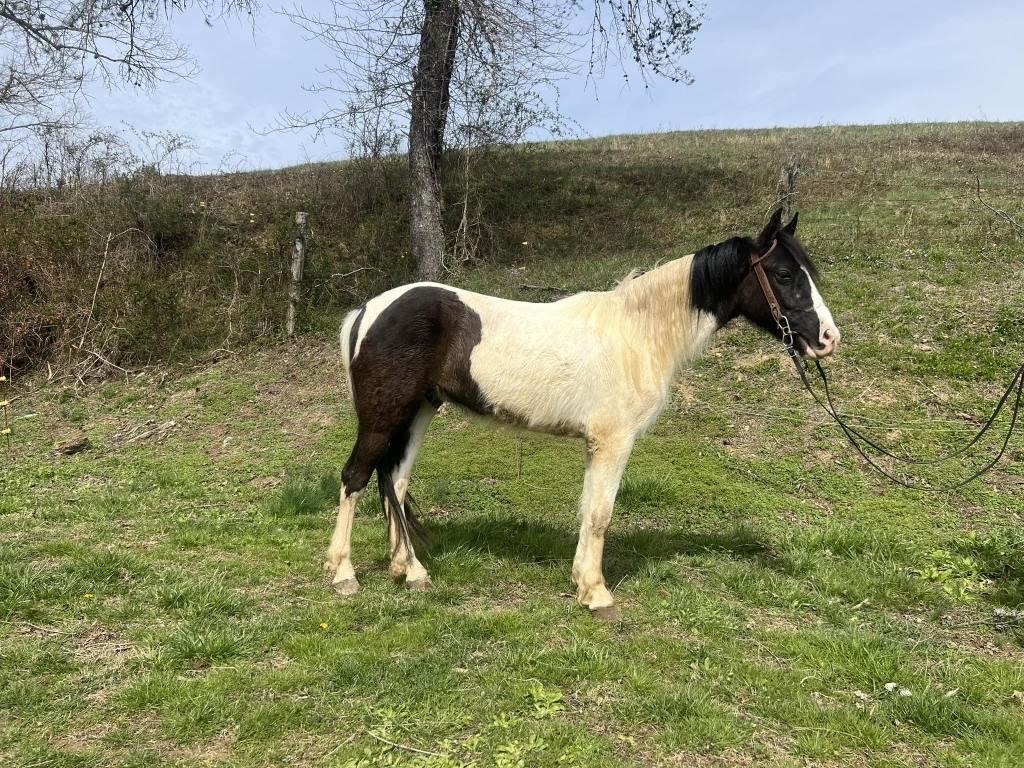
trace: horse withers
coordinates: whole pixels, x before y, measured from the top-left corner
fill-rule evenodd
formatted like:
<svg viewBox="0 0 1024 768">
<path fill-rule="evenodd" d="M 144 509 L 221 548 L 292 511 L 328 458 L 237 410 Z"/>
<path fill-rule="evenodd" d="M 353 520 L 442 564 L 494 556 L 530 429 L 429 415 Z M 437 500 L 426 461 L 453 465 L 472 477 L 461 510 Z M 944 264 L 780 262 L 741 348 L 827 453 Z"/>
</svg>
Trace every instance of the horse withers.
<svg viewBox="0 0 1024 768">
<path fill-rule="evenodd" d="M 778 210 L 757 239 L 735 237 L 626 279 L 610 292 L 583 292 L 548 304 L 512 301 L 434 283 L 416 283 L 389 290 L 347 315 L 341 328 L 341 347 L 358 423 L 357 439 L 344 469 L 339 512 L 326 563 L 337 593 L 349 596 L 360 589 L 351 560 L 351 532 L 356 505 L 375 470 L 389 529 L 391 574 L 414 590 L 428 589 L 431 579 L 414 551 L 412 532 L 418 526 L 405 501 L 412 469 L 429 424 L 439 406 L 446 402 L 532 430 L 580 437 L 586 441 L 586 470 L 580 505 L 581 530 L 571 572 L 578 602 L 605 619 L 617 615 L 602 570 L 604 540 L 623 471 L 637 437 L 651 426 L 669 398 L 671 384 L 680 366 L 700 355 L 717 329 L 742 316 L 813 359 L 831 355 L 841 336 L 815 284 L 816 270 L 796 235 L 797 215 L 784 225 Z"/>
</svg>

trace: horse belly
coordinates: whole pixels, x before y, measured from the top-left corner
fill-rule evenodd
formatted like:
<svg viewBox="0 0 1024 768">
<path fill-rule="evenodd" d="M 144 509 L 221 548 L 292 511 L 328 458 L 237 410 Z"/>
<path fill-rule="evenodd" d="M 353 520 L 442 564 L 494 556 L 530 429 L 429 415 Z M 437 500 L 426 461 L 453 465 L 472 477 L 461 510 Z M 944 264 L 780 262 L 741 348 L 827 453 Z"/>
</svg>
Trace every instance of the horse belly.
<svg viewBox="0 0 1024 768">
<path fill-rule="evenodd" d="M 586 433 L 597 394 L 606 389 L 602 379 L 605 374 L 594 365 L 594 350 L 601 342 L 592 343 L 581 328 L 571 328 L 542 312 L 541 317 L 519 318 L 514 321 L 484 317 L 482 339 L 471 355 L 471 373 L 493 414 L 500 419 L 532 429 L 562 434 L 582 435 Z"/>
</svg>

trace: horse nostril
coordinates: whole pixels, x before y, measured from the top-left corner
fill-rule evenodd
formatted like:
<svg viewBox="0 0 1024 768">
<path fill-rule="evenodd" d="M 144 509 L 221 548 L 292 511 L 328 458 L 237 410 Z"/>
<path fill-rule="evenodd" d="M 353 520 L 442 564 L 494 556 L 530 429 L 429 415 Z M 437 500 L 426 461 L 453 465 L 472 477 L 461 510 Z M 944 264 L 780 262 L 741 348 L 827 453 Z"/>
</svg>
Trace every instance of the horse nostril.
<svg viewBox="0 0 1024 768">
<path fill-rule="evenodd" d="M 826 328 L 822 330 L 821 337 L 821 342 L 824 347 L 829 348 L 833 348 L 838 344 L 839 336 L 838 332 L 830 328 Z"/>
</svg>

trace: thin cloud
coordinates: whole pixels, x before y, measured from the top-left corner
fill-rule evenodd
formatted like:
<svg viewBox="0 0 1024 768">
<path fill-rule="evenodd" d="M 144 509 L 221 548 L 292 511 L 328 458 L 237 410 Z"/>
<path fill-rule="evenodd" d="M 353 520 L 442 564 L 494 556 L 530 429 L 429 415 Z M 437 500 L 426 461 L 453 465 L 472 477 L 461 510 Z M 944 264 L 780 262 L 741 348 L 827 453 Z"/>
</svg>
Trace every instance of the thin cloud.
<svg viewBox="0 0 1024 768">
<path fill-rule="evenodd" d="M 611 70 L 594 94 L 583 78 L 560 83 L 561 108 L 589 135 L 673 129 L 968 119 L 1024 119 L 1024 90 L 1018 86 L 1024 65 L 1024 49 L 1015 38 L 1024 25 L 1024 5 L 1013 2 L 966 6 L 960 2 L 898 2 L 874 0 L 859 5 L 791 2 L 763 3 L 715 0 L 686 65 L 697 78 L 691 87 L 656 82 L 647 90 L 636 78 L 624 89 L 621 74 Z M 341 156 L 345 141 L 328 135 L 315 143 L 304 133 L 259 134 L 284 110 L 318 110 L 321 97 L 304 92 L 302 86 L 316 80 L 316 70 L 332 63 L 325 49 L 306 40 L 286 17 L 265 13 L 253 29 L 244 24 L 206 24 L 190 15 L 176 22 L 177 33 L 190 45 L 202 71 L 194 82 L 165 84 L 153 93 L 95 91 L 94 108 L 99 120 L 115 126 L 122 120 L 142 130 L 173 130 L 192 136 L 202 165 L 215 171 L 226 154 L 245 156 L 244 167 L 275 167 Z"/>
</svg>

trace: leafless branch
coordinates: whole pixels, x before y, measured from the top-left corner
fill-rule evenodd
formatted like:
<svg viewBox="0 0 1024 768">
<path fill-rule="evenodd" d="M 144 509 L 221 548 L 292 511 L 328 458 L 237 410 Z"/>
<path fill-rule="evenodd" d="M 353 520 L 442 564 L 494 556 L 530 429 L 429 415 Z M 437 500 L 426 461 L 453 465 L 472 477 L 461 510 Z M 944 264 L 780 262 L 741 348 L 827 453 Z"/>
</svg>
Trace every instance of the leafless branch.
<svg viewBox="0 0 1024 768">
<path fill-rule="evenodd" d="M 557 134 L 571 132 L 575 125 L 561 114 L 558 103 L 558 83 L 575 73 L 603 71 L 610 54 L 633 71 L 649 72 L 679 83 L 693 79 L 680 65 L 702 20 L 702 8 L 684 0 L 591 0 L 590 5 L 582 0 L 462 0 L 457 55 L 452 77 L 448 124 L 448 147 L 459 148 L 489 146 L 519 142 L 534 128 Z M 325 45 L 335 56 L 335 63 L 319 72 L 321 79 L 306 90 L 325 97 L 324 109 L 305 113 L 283 112 L 269 130 L 312 129 L 316 136 L 331 132 L 347 137 L 354 153 L 376 156 L 397 151 L 405 143 L 409 104 L 424 4 L 413 0 L 333 0 L 325 11 L 322 5 L 294 6 L 282 11 L 304 32 L 309 41 Z"/>
<path fill-rule="evenodd" d="M 70 124 L 66 118 L 75 115 L 86 83 L 96 79 L 110 86 L 145 87 L 164 80 L 192 76 L 196 71 L 187 49 L 174 39 L 169 25 L 173 16 L 191 10 L 214 16 L 251 13 L 259 0 L 0 0 L 0 136 L 3 142 L 17 142 L 32 135 L 33 130 L 57 129 Z M 36 147 L 30 144 L 23 154 L 29 156 Z"/>
<path fill-rule="evenodd" d="M 372 731 L 366 731 L 372 738 L 394 748 L 418 754 L 436 757 L 441 757 L 442 755 L 436 752 L 420 749 L 396 742 L 390 740 L 378 735 Z"/>
<path fill-rule="evenodd" d="M 980 177 L 976 177 L 976 192 L 978 201 L 989 210 L 1009 223 L 1015 234 L 1019 237 L 1024 236 L 1024 227 L 1013 217 L 1005 211 L 993 206 L 983 199 L 981 191 Z"/>
<path fill-rule="evenodd" d="M 114 234 L 110 232 L 107 237 L 103 255 L 97 277 L 90 308 L 85 323 L 83 333 L 78 345 L 80 351 L 84 344 L 89 331 L 89 327 L 94 313 L 98 294 L 109 253 L 110 244 Z"/>
</svg>

